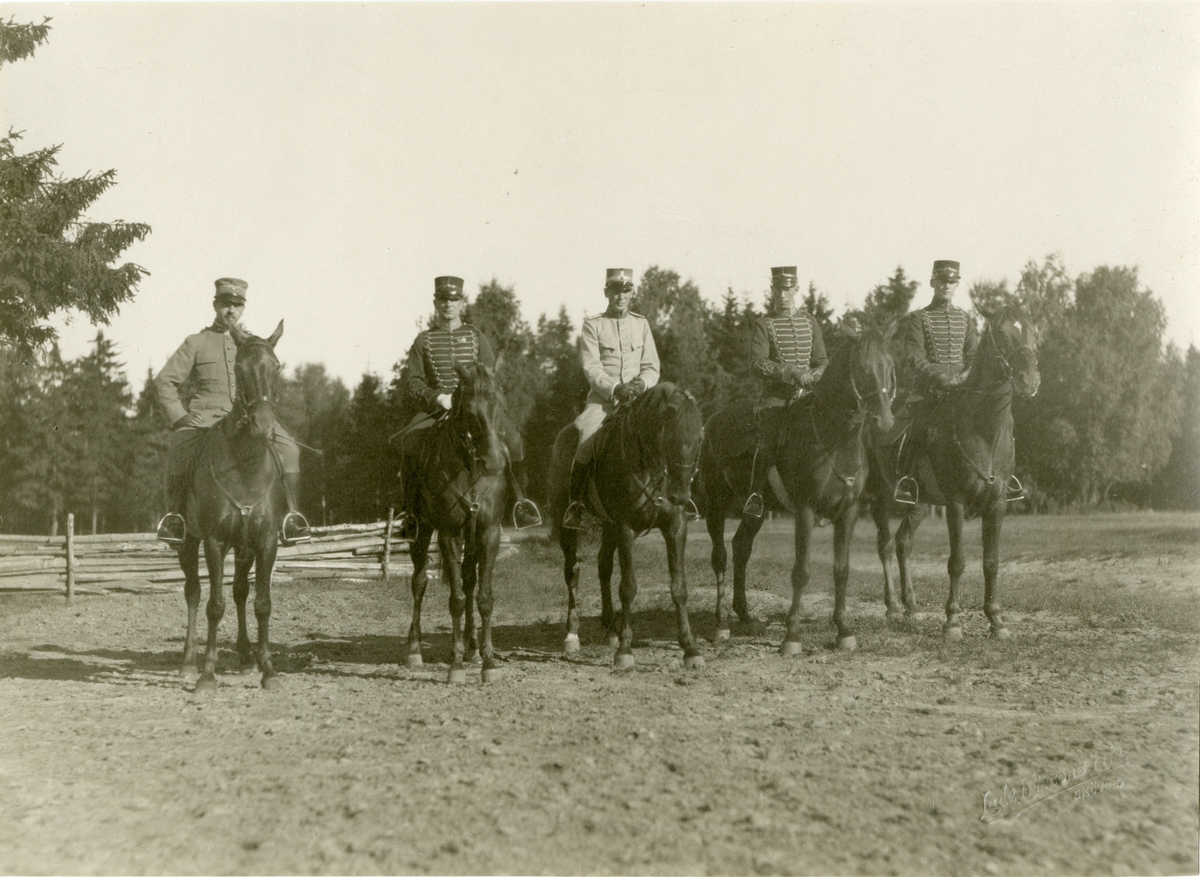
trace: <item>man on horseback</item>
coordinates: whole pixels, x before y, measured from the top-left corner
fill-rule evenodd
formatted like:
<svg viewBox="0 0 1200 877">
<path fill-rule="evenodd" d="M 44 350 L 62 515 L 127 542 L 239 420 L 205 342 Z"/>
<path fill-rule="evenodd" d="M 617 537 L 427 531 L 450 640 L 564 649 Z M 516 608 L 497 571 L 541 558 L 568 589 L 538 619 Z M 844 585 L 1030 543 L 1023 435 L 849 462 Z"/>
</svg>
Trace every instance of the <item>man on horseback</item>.
<svg viewBox="0 0 1200 877">
<path fill-rule="evenodd" d="M 895 488 L 894 499 L 898 502 L 911 505 L 918 501 L 918 487 L 914 476 L 916 463 L 926 446 L 928 418 L 940 395 L 965 380 L 979 344 L 974 322 L 966 312 L 952 305 L 951 300 L 960 280 L 960 262 L 938 259 L 934 263 L 930 283 L 934 291 L 931 304 L 906 316 L 898 337 L 903 351 L 899 361 L 905 386 L 901 387 L 897 424 L 892 435 L 902 435 L 907 428 L 908 436 L 903 445 L 898 467 L 901 476 Z"/>
<path fill-rule="evenodd" d="M 214 310 L 216 315 L 213 324 L 196 334 L 188 336 L 154 379 L 157 398 L 172 426 L 168 456 L 168 512 L 158 524 L 157 535 L 160 540 L 173 545 L 182 544 L 186 535 L 185 510 L 192 477 L 194 460 L 210 429 L 224 419 L 232 410 L 237 391 L 235 369 L 237 347 L 228 329 L 237 326 L 245 307 L 248 283 L 235 277 L 215 280 Z M 300 485 L 300 447 L 281 425 L 277 425 L 272 442 L 283 480 L 289 511 L 281 523 L 282 544 L 291 545 L 311 538 L 307 520 L 295 507 Z M 195 393 L 187 400 L 181 398 L 180 391 L 185 382 Z"/>
<path fill-rule="evenodd" d="M 649 323 L 644 317 L 629 310 L 634 288 L 632 269 L 607 269 L 605 291 L 609 306 L 603 314 L 584 318 L 580 339 L 580 360 L 590 388 L 584 411 L 574 420 L 580 436 L 571 471 L 569 501 L 562 523 L 566 529 L 580 529 L 585 505 L 582 500 L 588 464 L 592 455 L 592 439 L 607 416 L 620 405 L 629 403 L 658 382 L 660 370 L 659 358 Z"/>
<path fill-rule="evenodd" d="M 416 491 L 410 488 L 418 458 L 417 449 L 421 431 L 431 426 L 451 409 L 453 393 L 459 382 L 456 366 L 482 365 L 490 369 L 495 369 L 495 357 L 487 338 L 475 327 L 462 321 L 462 313 L 465 303 L 462 278 L 450 276 L 436 277 L 434 296 L 435 320 L 432 326 L 418 334 L 407 356 L 403 389 L 408 401 L 418 409 L 402 432 L 400 439 L 401 469 L 399 473 L 400 526 L 402 531 L 410 530 L 415 519 L 412 506 Z M 541 515 L 535 504 L 525 497 L 514 471 L 514 465 L 524 461 L 523 439 L 515 425 L 503 410 L 501 431 L 508 458 L 505 469 L 509 487 L 515 497 L 514 522 L 519 530 L 541 523 Z"/>
<path fill-rule="evenodd" d="M 751 471 L 751 492 L 744 506 L 743 515 L 757 519 L 764 514 L 764 495 L 769 471 L 773 463 L 780 422 L 786 406 L 798 399 L 819 379 L 828 362 L 820 326 L 814 317 L 796 307 L 795 299 L 798 289 L 797 269 L 793 266 L 772 268 L 772 288 L 775 305 L 774 313 L 754 321 L 751 343 L 752 371 L 762 380 L 762 396 L 758 406 L 759 438 Z"/>
</svg>

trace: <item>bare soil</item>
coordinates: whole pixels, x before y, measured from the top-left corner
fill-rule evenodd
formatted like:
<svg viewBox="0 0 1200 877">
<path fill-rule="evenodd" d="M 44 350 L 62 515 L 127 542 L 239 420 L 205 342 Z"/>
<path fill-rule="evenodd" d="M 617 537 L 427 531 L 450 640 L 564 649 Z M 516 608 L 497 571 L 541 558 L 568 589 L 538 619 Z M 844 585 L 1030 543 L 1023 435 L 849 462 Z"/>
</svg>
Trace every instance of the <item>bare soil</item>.
<svg viewBox="0 0 1200 877">
<path fill-rule="evenodd" d="M 411 604 L 404 581 L 280 583 L 275 590 L 272 636 L 284 685 L 271 693 L 236 668 L 232 600 L 223 623 L 220 688 L 214 696 L 195 696 L 177 677 L 185 618 L 181 593 L 0 597 L 0 872 L 24 874 L 1147 874 L 1196 874 L 1200 827 L 1200 658 L 1196 603 L 1200 555 L 1196 517 L 1160 518 L 1153 535 L 1120 550 L 1102 518 L 1070 524 L 1011 523 L 1005 567 L 1012 640 L 990 640 L 976 590 L 968 593 L 964 642 L 941 641 L 945 537 L 938 522 L 926 523 L 921 615 L 899 626 L 883 621 L 869 524 L 856 532 L 854 568 L 859 650 L 846 654 L 833 649 L 826 548 L 818 546 L 805 655 L 789 660 L 778 655 L 788 597 L 784 559 L 764 560 L 751 602 L 763 624 L 706 647 L 706 670 L 684 671 L 662 575 L 642 574 L 634 670 L 614 673 L 598 621 L 593 551 L 586 556 L 583 651 L 568 659 L 561 654 L 565 597 L 552 548 L 531 541 L 502 563 L 495 638 L 504 669 L 496 683 L 446 684 L 450 629 L 443 586 L 434 581 L 427 599 L 425 668 L 409 671 L 402 662 Z M 694 524 L 688 550 L 693 625 L 700 636 L 712 637 L 714 594 L 703 527 Z M 790 542 L 786 523 L 765 529 L 761 551 Z M 662 551 L 650 535 L 639 543 L 639 559 Z M 1098 594 L 1073 612 L 1067 593 Z"/>
</svg>

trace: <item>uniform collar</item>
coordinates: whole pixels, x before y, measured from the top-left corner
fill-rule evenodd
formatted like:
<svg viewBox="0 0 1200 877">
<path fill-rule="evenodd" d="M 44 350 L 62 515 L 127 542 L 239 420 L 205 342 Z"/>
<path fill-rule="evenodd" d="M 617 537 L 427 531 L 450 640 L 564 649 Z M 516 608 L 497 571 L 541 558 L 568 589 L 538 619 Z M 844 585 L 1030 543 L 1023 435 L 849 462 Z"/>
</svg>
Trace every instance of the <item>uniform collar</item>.
<svg viewBox="0 0 1200 877">
<path fill-rule="evenodd" d="M 227 328 L 215 320 L 206 330 L 221 334 L 227 334 L 228 332 Z"/>
</svg>

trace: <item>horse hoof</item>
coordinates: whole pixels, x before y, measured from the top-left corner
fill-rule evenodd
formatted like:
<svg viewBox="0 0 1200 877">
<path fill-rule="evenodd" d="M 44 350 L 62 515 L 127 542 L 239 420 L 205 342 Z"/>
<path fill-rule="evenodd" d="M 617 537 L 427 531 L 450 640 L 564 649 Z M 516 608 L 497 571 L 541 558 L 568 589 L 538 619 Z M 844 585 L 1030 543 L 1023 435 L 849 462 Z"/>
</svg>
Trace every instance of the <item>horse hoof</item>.
<svg viewBox="0 0 1200 877">
<path fill-rule="evenodd" d="M 886 621 L 889 623 L 900 623 L 906 620 L 905 614 L 899 610 L 888 610 L 886 614 Z"/>
<path fill-rule="evenodd" d="M 261 685 L 264 690 L 280 690 L 283 686 L 283 682 L 281 677 L 276 674 L 262 677 Z"/>
<path fill-rule="evenodd" d="M 686 670 L 700 671 L 705 668 L 705 660 L 703 656 L 699 655 L 691 655 L 684 658 L 684 666 Z"/>
<path fill-rule="evenodd" d="M 715 631 L 713 639 L 714 642 L 723 642 L 731 640 L 731 632 L 729 628 L 721 629 L 720 628 Z"/>
<path fill-rule="evenodd" d="M 632 668 L 635 664 L 634 656 L 630 653 L 617 653 L 614 658 L 613 665 L 614 669 L 621 670 L 626 670 Z"/>
<path fill-rule="evenodd" d="M 1011 635 L 1010 631 L 1007 628 L 1001 627 L 991 629 L 991 637 L 1000 640 L 1008 639 Z"/>
<path fill-rule="evenodd" d="M 785 657 L 795 657 L 802 655 L 802 645 L 799 641 L 785 640 L 782 644 L 780 650 L 780 654 Z"/>
<path fill-rule="evenodd" d="M 857 646 L 856 637 L 852 635 L 838 638 L 837 645 L 838 649 L 842 651 L 851 651 L 856 650 Z"/>
<path fill-rule="evenodd" d="M 482 659 L 480 654 L 478 651 L 474 651 L 465 656 L 464 660 L 467 663 L 478 665 L 482 663 Z"/>
<path fill-rule="evenodd" d="M 580 642 L 578 634 L 572 633 L 567 635 L 564 644 L 564 653 L 576 653 L 580 651 Z"/>
<path fill-rule="evenodd" d="M 945 626 L 943 629 L 943 636 L 946 641 L 961 641 L 963 638 L 963 632 L 960 626 L 954 625 L 956 626 Z"/>
<path fill-rule="evenodd" d="M 199 677 L 199 672 L 197 667 L 193 666 L 186 666 L 180 669 L 179 674 L 181 681 L 188 684 L 196 682 Z"/>
<path fill-rule="evenodd" d="M 464 668 L 458 667 L 450 669 L 448 676 L 448 684 L 460 684 L 466 682 L 466 672 Z"/>
<path fill-rule="evenodd" d="M 500 677 L 500 672 L 499 668 L 491 667 L 493 668 L 484 668 L 481 672 L 481 679 L 483 683 L 491 683 L 497 681 Z"/>
<path fill-rule="evenodd" d="M 211 677 L 201 677 L 197 682 L 194 690 L 196 694 L 205 695 L 215 694 L 217 688 L 217 684 L 215 678 Z"/>
<path fill-rule="evenodd" d="M 607 638 L 607 643 L 608 647 L 614 649 L 618 648 L 620 644 L 620 640 L 618 634 L 609 634 Z"/>
<path fill-rule="evenodd" d="M 419 669 L 423 667 L 423 657 L 419 654 L 410 654 L 407 658 L 407 667 L 410 669 Z"/>
</svg>

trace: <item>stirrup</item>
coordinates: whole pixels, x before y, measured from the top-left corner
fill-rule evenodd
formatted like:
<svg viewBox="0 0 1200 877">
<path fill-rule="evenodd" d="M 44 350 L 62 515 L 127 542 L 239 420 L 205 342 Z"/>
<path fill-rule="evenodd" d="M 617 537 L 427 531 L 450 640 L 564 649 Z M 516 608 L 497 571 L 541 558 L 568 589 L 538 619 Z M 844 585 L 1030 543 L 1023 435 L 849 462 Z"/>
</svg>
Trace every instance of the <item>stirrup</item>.
<svg viewBox="0 0 1200 877">
<path fill-rule="evenodd" d="M 916 505 L 919 501 L 919 486 L 915 479 L 911 476 L 905 475 L 898 481 L 894 490 L 893 500 L 898 503 L 908 505 Z"/>
<path fill-rule="evenodd" d="M 1021 500 L 1025 498 L 1027 494 L 1025 489 L 1015 474 L 1010 477 L 1006 487 L 1006 502 L 1012 502 Z"/>
<path fill-rule="evenodd" d="M 309 541 L 312 538 L 308 522 L 299 511 L 290 511 L 284 518 L 280 526 L 280 535 L 283 546 L 290 546 Z"/>
<path fill-rule="evenodd" d="M 414 541 L 417 537 L 419 530 L 419 522 L 415 515 L 407 511 L 401 511 L 396 517 L 393 523 L 393 532 L 396 538 L 407 541 Z"/>
<path fill-rule="evenodd" d="M 163 516 L 156 528 L 156 533 L 158 540 L 170 545 L 182 545 L 186 538 L 186 526 L 183 516 L 177 513 L 171 512 Z"/>
<path fill-rule="evenodd" d="M 527 498 L 523 498 L 514 505 L 513 512 L 513 522 L 516 529 L 521 530 L 540 525 L 543 523 L 540 511 L 534 502 Z"/>
<path fill-rule="evenodd" d="M 578 530 L 582 528 L 585 507 L 581 501 L 576 500 L 571 502 L 565 512 L 561 526 L 566 529 Z"/>
<path fill-rule="evenodd" d="M 759 519 L 763 517 L 764 511 L 764 500 L 761 493 L 755 492 L 748 497 L 743 510 L 743 516 Z"/>
</svg>

